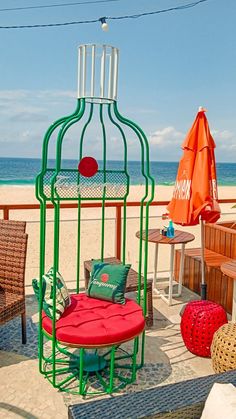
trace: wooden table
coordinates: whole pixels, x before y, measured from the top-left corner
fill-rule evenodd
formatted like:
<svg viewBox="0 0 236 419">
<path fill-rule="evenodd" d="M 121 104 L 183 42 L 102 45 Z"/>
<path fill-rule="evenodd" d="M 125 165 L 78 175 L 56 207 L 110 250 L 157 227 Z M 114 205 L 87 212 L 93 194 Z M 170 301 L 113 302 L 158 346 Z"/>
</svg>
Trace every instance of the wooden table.
<svg viewBox="0 0 236 419">
<path fill-rule="evenodd" d="M 154 292 L 157 294 L 166 302 L 170 305 L 172 305 L 172 297 L 179 297 L 182 292 L 182 287 L 184 267 L 184 255 L 185 247 L 186 243 L 193 241 L 195 237 L 192 233 L 184 232 L 179 230 L 175 230 L 175 234 L 174 238 L 169 238 L 164 236 L 160 233 L 160 229 L 149 229 L 147 238 L 148 242 L 155 243 L 154 273 L 154 282 L 153 280 Z M 157 275 L 158 253 L 158 248 L 159 244 L 167 244 L 171 246 L 170 266 L 169 285 L 169 293 L 163 295 L 157 288 Z M 181 244 L 181 255 L 179 276 L 178 293 L 173 294 L 173 282 L 174 260 L 174 252 L 176 244 Z M 145 240 L 145 230 L 142 233 L 142 239 Z M 139 231 L 136 233 L 136 237 L 140 238 L 140 233 Z"/>
<path fill-rule="evenodd" d="M 236 260 L 232 260 L 232 261 L 224 263 L 221 266 L 221 271 L 226 275 L 234 280 L 233 288 L 233 292 L 232 299 L 233 297 L 232 308 L 232 322 L 236 322 Z"/>
</svg>

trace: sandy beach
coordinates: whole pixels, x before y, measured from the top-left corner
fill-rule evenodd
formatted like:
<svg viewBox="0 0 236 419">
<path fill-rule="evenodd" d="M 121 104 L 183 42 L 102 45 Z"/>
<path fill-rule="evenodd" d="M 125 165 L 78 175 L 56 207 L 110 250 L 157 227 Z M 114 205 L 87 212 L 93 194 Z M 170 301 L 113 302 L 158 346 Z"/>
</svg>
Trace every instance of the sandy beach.
<svg viewBox="0 0 236 419">
<path fill-rule="evenodd" d="M 77 229 L 76 225 L 77 214 L 75 209 L 62 209 L 61 214 L 60 269 L 62 274 L 67 282 L 70 289 L 75 288 L 76 262 L 76 245 L 77 241 L 76 234 Z M 26 278 L 26 294 L 32 294 L 32 289 L 31 284 L 32 278 L 38 277 L 39 267 L 39 210 L 22 210 L 20 211 L 10 211 L 10 218 L 16 220 L 23 220 L 27 221 L 28 244 Z M 82 209 L 81 261 L 81 285 L 83 285 L 83 261 L 89 259 L 99 257 L 100 248 L 101 214 L 101 209 Z M 127 211 L 128 220 L 127 225 L 127 262 L 130 262 L 135 269 L 137 267 L 138 259 L 138 239 L 136 239 L 135 234 L 139 229 L 139 210 L 130 206 Z M 26 187 L 16 186 L 7 187 L 3 186 L 0 189 L 0 204 L 15 204 L 38 203 L 35 197 L 34 186 L 28 186 Z M 106 240 L 105 251 L 105 257 L 114 256 L 115 252 L 115 209 L 111 208 L 106 210 L 107 222 L 106 220 L 105 235 Z M 52 263 L 53 241 L 53 211 L 48 209 L 46 265 L 49 270 Z M 165 207 L 152 207 L 150 210 L 150 219 L 149 224 L 150 228 L 161 228 L 165 222 L 161 219 L 161 214 L 167 211 Z M 170 200 L 173 192 L 173 186 L 156 186 L 155 193 L 155 200 L 158 201 Z M 168 269 L 169 259 L 169 246 L 160 246 L 158 270 L 163 271 Z M 219 199 L 236 198 L 236 186 L 234 187 L 218 187 Z M 198 247 L 200 244 L 200 227 L 182 227 L 174 226 L 178 229 L 189 231 L 195 235 L 195 240 L 187 246 Z M 235 219 L 235 209 L 232 209 L 232 204 L 221 205 L 222 216 L 222 220 L 231 219 Z M 138 201 L 143 194 L 143 188 L 140 186 L 131 186 L 129 201 Z M 154 251 L 154 247 L 151 243 L 149 246 L 149 263 L 148 270 L 151 277 L 153 271 Z"/>
</svg>

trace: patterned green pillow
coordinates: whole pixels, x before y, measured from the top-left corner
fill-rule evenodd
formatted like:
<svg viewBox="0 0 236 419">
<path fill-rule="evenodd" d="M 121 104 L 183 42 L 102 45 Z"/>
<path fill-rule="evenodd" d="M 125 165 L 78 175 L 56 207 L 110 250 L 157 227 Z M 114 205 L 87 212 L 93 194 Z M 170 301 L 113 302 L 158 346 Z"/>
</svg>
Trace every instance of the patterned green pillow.
<svg viewBox="0 0 236 419">
<path fill-rule="evenodd" d="M 100 261 L 93 261 L 92 265 L 92 269 L 87 291 L 87 295 L 91 297 L 113 302 L 121 304 L 125 304 L 125 299 L 124 294 L 125 292 L 128 273 L 131 266 L 130 264 L 122 265 L 124 264 L 117 264 L 117 265 L 105 263 Z"/>
<path fill-rule="evenodd" d="M 53 278 L 54 268 L 52 267 L 47 273 L 43 275 L 42 280 L 42 291 L 43 305 L 43 309 L 45 313 L 49 318 L 53 318 Z M 58 320 L 61 316 L 65 310 L 71 303 L 70 296 L 64 280 L 58 271 L 56 274 L 56 320 Z M 39 302 L 39 282 L 37 279 L 33 279 L 32 282 L 33 289 Z"/>
</svg>

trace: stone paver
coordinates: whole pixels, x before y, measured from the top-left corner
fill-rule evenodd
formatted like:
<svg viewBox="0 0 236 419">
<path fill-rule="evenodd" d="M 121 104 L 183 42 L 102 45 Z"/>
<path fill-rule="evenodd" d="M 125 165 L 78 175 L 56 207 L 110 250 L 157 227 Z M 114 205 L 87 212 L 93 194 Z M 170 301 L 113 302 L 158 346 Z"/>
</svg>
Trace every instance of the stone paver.
<svg viewBox="0 0 236 419">
<path fill-rule="evenodd" d="M 0 417 L 8 419 L 22 417 L 34 419 L 38 418 L 43 419 L 51 418 L 63 419 L 67 419 L 67 410 L 62 395 L 54 389 L 49 383 L 38 371 L 38 364 L 37 360 L 31 360 L 23 356 L 0 351 L 0 363 L 1 367 L 0 372 Z"/>
<path fill-rule="evenodd" d="M 67 405 L 86 401 L 81 396 L 58 392 L 38 371 L 37 348 L 37 304 L 34 296 L 27 295 L 27 327 L 28 341 L 27 345 L 21 345 L 20 326 L 20 318 L 17 318 L 0 328 L 0 417 L 8 419 L 21 417 L 32 419 L 49 419 L 53 418 L 62 419 L 67 418 Z M 197 357 L 187 351 L 182 340 L 179 327 L 180 319 L 179 311 L 185 302 L 199 297 L 184 289 L 183 296 L 171 308 L 159 298 L 154 298 L 154 326 L 146 332 L 145 366 L 137 374 L 137 381 L 124 389 L 122 393 L 137 391 L 152 387 L 184 380 L 213 373 L 210 360 Z"/>
</svg>

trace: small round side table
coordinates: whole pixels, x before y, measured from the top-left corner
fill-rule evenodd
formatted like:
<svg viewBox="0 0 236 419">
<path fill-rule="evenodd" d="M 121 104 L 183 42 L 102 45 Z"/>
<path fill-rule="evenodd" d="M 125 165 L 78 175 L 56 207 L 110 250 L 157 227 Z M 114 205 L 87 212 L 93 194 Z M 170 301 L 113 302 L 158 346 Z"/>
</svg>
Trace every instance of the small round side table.
<svg viewBox="0 0 236 419">
<path fill-rule="evenodd" d="M 160 233 L 160 229 L 149 229 L 147 238 L 148 242 L 155 243 L 154 273 L 154 292 L 162 298 L 166 302 L 170 305 L 172 305 L 172 297 L 180 297 L 182 290 L 182 285 L 184 269 L 184 254 L 186 242 L 187 243 L 192 241 L 196 238 L 193 234 L 179 230 L 175 230 L 174 238 L 169 238 L 164 236 Z M 166 244 L 171 246 L 170 268 L 169 285 L 169 291 L 168 295 L 162 295 L 157 288 L 157 274 L 158 252 L 158 248 L 159 244 Z M 173 283 L 174 261 L 174 250 L 176 244 L 181 244 L 181 252 L 180 267 L 179 276 L 178 293 L 173 295 Z M 140 238 L 140 231 L 136 232 L 136 237 Z M 145 240 L 145 230 L 142 233 L 142 239 Z"/>
</svg>

